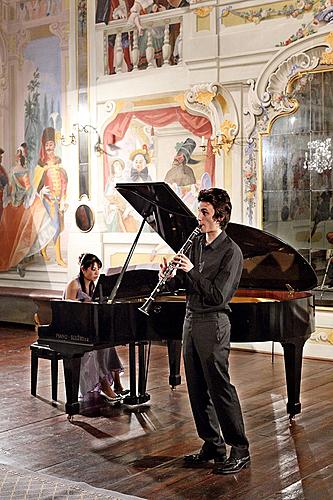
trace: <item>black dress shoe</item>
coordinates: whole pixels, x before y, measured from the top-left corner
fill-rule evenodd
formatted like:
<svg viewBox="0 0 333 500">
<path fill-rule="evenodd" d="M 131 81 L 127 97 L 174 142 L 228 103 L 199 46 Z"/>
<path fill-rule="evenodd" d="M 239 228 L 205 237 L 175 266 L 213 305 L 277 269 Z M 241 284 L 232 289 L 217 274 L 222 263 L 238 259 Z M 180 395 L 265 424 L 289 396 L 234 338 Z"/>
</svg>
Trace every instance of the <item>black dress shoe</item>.
<svg viewBox="0 0 333 500">
<path fill-rule="evenodd" d="M 184 465 L 187 467 L 202 467 L 206 465 L 209 461 L 214 459 L 216 465 L 217 463 L 222 464 L 226 459 L 226 455 L 221 455 L 214 453 L 210 453 L 202 451 L 198 452 L 200 453 L 195 454 L 185 455 L 183 459 Z"/>
<path fill-rule="evenodd" d="M 233 474 L 237 473 L 243 469 L 247 468 L 250 464 L 250 457 L 248 454 L 248 456 L 241 458 L 236 458 L 230 457 L 225 461 L 222 463 L 217 463 L 215 464 L 213 469 L 213 473 L 218 474 Z"/>
</svg>

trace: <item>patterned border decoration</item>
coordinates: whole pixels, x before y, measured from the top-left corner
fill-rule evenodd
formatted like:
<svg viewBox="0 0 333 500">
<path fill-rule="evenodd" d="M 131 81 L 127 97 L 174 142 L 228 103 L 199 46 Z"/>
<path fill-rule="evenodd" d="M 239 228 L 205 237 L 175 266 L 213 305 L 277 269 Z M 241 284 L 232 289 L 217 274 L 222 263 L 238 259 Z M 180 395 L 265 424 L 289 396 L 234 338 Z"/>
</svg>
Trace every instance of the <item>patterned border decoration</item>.
<svg viewBox="0 0 333 500">
<path fill-rule="evenodd" d="M 297 0 L 296 3 L 284 5 L 282 9 L 278 9 L 267 6 L 259 7 L 255 9 L 245 10 L 233 10 L 231 5 L 222 8 L 221 15 L 222 22 L 230 13 L 242 19 L 247 23 L 259 24 L 261 21 L 278 17 L 290 17 L 297 18 L 307 12 L 313 11 L 314 16 L 309 23 L 302 23 L 296 33 L 292 34 L 286 39 L 275 45 L 279 47 L 287 46 L 296 41 L 304 38 L 317 32 L 317 28 L 322 25 L 333 22 L 333 7 L 331 0 Z"/>
<path fill-rule="evenodd" d="M 284 5 L 282 9 L 278 9 L 267 6 L 260 7 L 248 10 L 233 10 L 231 6 L 228 6 L 222 9 L 222 17 L 225 17 L 231 13 L 234 15 L 239 17 L 246 22 L 258 24 L 262 21 L 276 17 L 291 17 L 296 18 L 308 11 L 311 11 L 319 2 L 320 7 L 325 4 L 325 0 L 297 0 L 297 1 L 288 5 Z"/>
<path fill-rule="evenodd" d="M 246 208 L 247 212 L 247 217 L 249 225 L 253 225 L 254 223 L 253 217 L 254 213 L 255 203 L 255 196 L 257 188 L 257 140 L 254 132 L 253 137 L 248 138 L 245 148 L 245 165 L 243 170 L 245 195 Z"/>
<path fill-rule="evenodd" d="M 306 37 L 317 32 L 317 28 L 321 25 L 333 22 L 333 8 L 327 0 L 320 0 L 318 5 L 313 9 L 314 13 L 314 17 L 310 22 L 306 24 L 302 24 L 295 34 L 290 35 L 286 40 L 280 42 L 275 46 L 286 46 L 296 41 Z"/>
<path fill-rule="evenodd" d="M 296 41 L 306 37 L 317 32 L 317 31 L 312 24 L 313 23 L 310 23 L 306 24 L 302 24 L 295 34 L 289 36 L 287 39 L 276 44 L 277 47 L 286 46 Z"/>
</svg>

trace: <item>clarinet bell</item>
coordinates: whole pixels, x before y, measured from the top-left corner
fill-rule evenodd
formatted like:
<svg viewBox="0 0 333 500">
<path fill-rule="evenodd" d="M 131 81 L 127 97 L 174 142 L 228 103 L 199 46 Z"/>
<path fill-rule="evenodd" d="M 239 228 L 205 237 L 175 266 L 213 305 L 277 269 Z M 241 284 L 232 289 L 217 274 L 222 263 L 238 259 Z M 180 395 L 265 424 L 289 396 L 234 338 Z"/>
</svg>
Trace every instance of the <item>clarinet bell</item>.
<svg viewBox="0 0 333 500">
<path fill-rule="evenodd" d="M 154 298 L 153 297 L 149 297 L 139 309 L 140 311 L 148 316 L 150 315 L 151 308 L 153 304 L 154 300 Z"/>
</svg>

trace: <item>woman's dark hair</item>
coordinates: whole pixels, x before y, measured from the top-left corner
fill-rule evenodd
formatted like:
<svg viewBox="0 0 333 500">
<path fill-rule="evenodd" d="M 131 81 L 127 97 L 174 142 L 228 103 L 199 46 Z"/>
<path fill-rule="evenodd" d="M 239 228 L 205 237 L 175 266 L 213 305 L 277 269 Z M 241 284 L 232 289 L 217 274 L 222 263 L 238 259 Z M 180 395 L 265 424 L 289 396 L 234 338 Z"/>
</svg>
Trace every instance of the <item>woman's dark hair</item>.
<svg viewBox="0 0 333 500">
<path fill-rule="evenodd" d="M 84 279 L 84 275 L 82 269 L 86 270 L 92 267 L 96 263 L 99 269 L 102 267 L 102 263 L 100 259 L 95 255 L 90 253 L 84 253 L 80 255 L 79 260 L 80 267 L 79 280 L 81 287 L 82 291 L 92 297 L 95 287 L 94 283 L 92 281 L 89 285 L 89 289 L 87 292 Z"/>
<path fill-rule="evenodd" d="M 210 188 L 208 189 L 204 189 L 199 192 L 198 199 L 199 203 L 201 201 L 209 203 L 212 205 L 215 211 L 213 218 L 214 220 L 218 221 L 221 229 L 225 229 L 230 219 L 232 207 L 229 195 L 225 190 L 218 188 Z"/>
</svg>

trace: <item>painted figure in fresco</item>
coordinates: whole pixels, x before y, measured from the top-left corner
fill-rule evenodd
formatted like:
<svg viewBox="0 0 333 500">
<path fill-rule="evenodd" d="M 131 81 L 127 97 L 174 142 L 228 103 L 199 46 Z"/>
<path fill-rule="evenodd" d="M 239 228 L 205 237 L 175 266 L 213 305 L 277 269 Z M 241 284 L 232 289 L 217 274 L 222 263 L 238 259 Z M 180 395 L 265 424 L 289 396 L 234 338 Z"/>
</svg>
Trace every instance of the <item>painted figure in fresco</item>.
<svg viewBox="0 0 333 500">
<path fill-rule="evenodd" d="M 25 259 L 37 253 L 52 239 L 53 233 L 50 218 L 40 198 L 32 187 L 26 162 L 26 156 L 27 152 L 25 142 L 17 149 L 15 165 L 10 173 L 9 180 L 3 201 L 4 208 L 0 224 L 0 231 L 2 242 L 0 257 L 0 271 L 6 271 L 11 268 L 17 266 Z"/>
<path fill-rule="evenodd" d="M 148 13 L 154 4 L 153 0 L 135 0 L 133 5 L 130 10 L 130 14 L 128 17 L 128 22 L 130 26 L 134 26 L 137 28 L 139 36 L 143 36 L 143 28 L 140 21 L 140 15 L 143 14 Z"/>
<path fill-rule="evenodd" d="M 193 169 L 188 164 L 197 164 L 199 161 L 192 159 L 191 156 L 196 146 L 196 142 L 192 138 L 188 138 L 183 142 L 176 144 L 176 154 L 171 167 L 167 172 L 165 178 L 165 182 L 169 183 L 172 188 L 183 201 L 192 211 L 196 212 L 198 190 L 200 185 L 200 179 L 196 179 Z"/>
<path fill-rule="evenodd" d="M 105 203 L 104 210 L 105 222 L 111 231 L 116 232 L 126 232 L 126 229 L 123 218 L 126 207 L 126 203 L 124 199 L 115 188 L 115 185 L 119 182 L 124 182 L 124 174 L 125 164 L 123 160 L 119 158 L 114 159 L 109 168 L 109 175 L 106 183 L 104 195 L 105 197 Z"/>
<path fill-rule="evenodd" d="M 151 159 L 146 145 L 143 145 L 142 149 L 138 149 L 134 151 L 130 154 L 129 158 L 132 162 L 132 165 L 130 173 L 130 181 L 135 182 L 140 182 L 153 181 L 149 173 L 147 165 L 151 163 Z"/>
<path fill-rule="evenodd" d="M 106 24 L 108 24 L 110 16 L 111 4 L 111 0 L 97 0 L 96 5 L 96 11 L 95 20 L 96 24 L 103 22 Z"/>
<path fill-rule="evenodd" d="M 139 64 L 139 68 L 143 68 L 147 66 L 146 53 L 148 32 L 143 30 L 140 21 L 140 16 L 146 14 L 159 12 L 164 10 L 181 6 L 181 0 L 134 0 L 98 0 L 96 8 L 96 23 L 104 22 L 106 24 L 113 20 L 122 19 L 128 19 L 129 25 L 137 28 L 139 35 L 138 44 L 140 56 Z M 151 29 L 152 43 L 154 50 L 154 58 L 157 66 L 161 66 L 162 62 L 162 48 L 164 40 L 164 26 L 159 26 Z M 130 41 L 128 32 L 121 33 L 121 44 L 125 62 L 127 67 L 127 71 L 132 71 L 133 67 L 130 55 Z M 114 59 L 114 54 L 116 39 L 116 35 L 114 34 L 108 36 L 108 60 L 109 74 L 115 74 Z M 169 37 L 172 48 L 179 33 L 179 25 L 171 25 Z"/>
<path fill-rule="evenodd" d="M 0 222 L 1 220 L 3 208 L 3 194 L 6 187 L 9 183 L 9 181 L 7 173 L 3 165 L 2 164 L 2 157 L 4 153 L 4 151 L 0 146 Z"/>
<path fill-rule="evenodd" d="M 18 6 L 18 20 L 23 22 L 24 21 L 29 20 L 29 14 L 27 6 L 25 2 L 20 2 Z"/>
<path fill-rule="evenodd" d="M 34 172 L 33 186 L 41 196 L 45 207 L 51 219 L 54 231 L 53 240 L 55 247 L 57 265 L 66 266 L 66 264 L 62 258 L 61 254 L 60 235 L 64 228 L 64 213 L 67 208 L 66 197 L 68 179 L 67 174 L 61 163 L 61 159 L 55 154 L 55 130 L 52 126 L 43 130 L 40 151 L 40 158 Z M 45 246 L 41 252 L 44 260 L 49 261 Z"/>
<path fill-rule="evenodd" d="M 61 8 L 61 0 L 47 0 L 46 12 L 46 16 L 53 14 L 53 15 L 59 13 Z"/>
<path fill-rule="evenodd" d="M 182 143 L 177 143 L 176 146 L 176 156 L 175 156 L 171 167 L 168 171 L 165 177 L 165 182 L 166 182 L 172 185 L 174 184 L 179 187 L 183 187 L 192 185 L 196 184 L 196 179 L 193 170 L 189 165 L 199 163 L 198 161 L 191 158 L 191 156 L 196 146 L 196 142 L 192 138 L 188 138 Z"/>
<path fill-rule="evenodd" d="M 115 185 L 120 182 L 130 181 L 130 179 L 126 173 L 125 162 L 119 158 L 115 158 L 110 166 L 109 175 L 105 188 L 105 205 L 104 210 L 105 222 L 111 232 L 137 232 L 139 225 L 137 215 L 133 209 L 124 199 L 115 188 Z"/>
<path fill-rule="evenodd" d="M 127 19 L 130 7 L 130 0 L 98 0 L 96 7 L 96 23 L 105 22 L 103 23 L 108 24 L 110 20 L 123 19 Z M 108 35 L 108 60 L 109 74 L 115 74 L 114 57 L 114 50 L 116 39 L 116 34 Z M 133 66 L 131 62 L 129 46 L 129 37 L 127 32 L 121 33 L 121 44 L 128 71 L 131 71 Z"/>
</svg>

